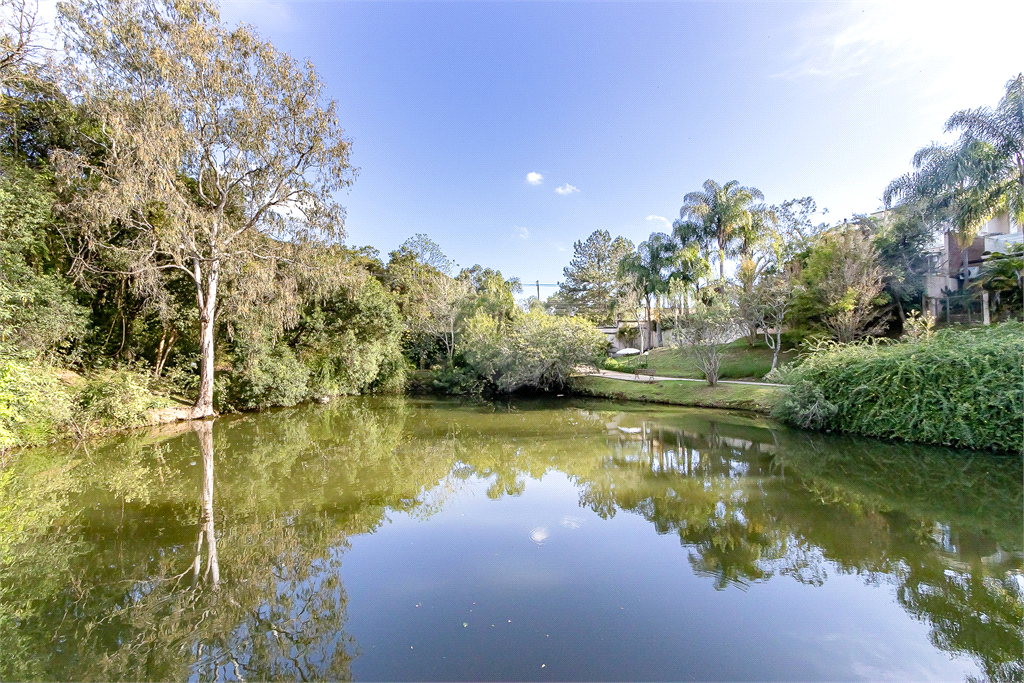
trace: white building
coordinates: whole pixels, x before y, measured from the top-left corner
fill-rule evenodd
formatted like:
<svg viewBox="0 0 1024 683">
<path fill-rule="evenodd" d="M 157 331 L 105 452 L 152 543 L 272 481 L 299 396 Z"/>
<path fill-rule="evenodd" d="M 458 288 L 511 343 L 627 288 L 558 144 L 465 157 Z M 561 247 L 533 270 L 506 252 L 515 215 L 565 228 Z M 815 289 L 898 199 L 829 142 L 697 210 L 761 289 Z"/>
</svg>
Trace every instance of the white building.
<svg viewBox="0 0 1024 683">
<path fill-rule="evenodd" d="M 926 252 L 931 260 L 925 283 L 924 308 L 940 319 L 950 319 L 949 294 L 963 291 L 970 281 L 979 275 L 985 252 L 1005 251 L 1009 245 L 1024 241 L 1022 226 L 1016 224 L 1006 212 L 1001 212 L 982 226 L 974 240 L 966 249 L 960 246 L 955 233 L 947 231 Z M 985 324 L 989 323 L 989 305 L 987 292 L 982 293 L 982 311 Z"/>
</svg>

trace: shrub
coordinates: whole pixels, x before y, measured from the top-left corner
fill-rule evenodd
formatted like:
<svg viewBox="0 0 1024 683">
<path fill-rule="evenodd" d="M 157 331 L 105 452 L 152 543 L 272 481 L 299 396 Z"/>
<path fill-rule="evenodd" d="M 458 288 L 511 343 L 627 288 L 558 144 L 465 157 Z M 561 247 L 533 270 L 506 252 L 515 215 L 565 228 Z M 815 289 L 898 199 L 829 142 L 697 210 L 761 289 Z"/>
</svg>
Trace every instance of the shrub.
<svg viewBox="0 0 1024 683">
<path fill-rule="evenodd" d="M 232 372 L 229 393 L 231 403 L 245 409 L 262 409 L 274 406 L 291 406 L 309 398 L 309 371 L 296 357 L 288 345 L 280 344 L 271 350 L 246 354 L 241 344 L 238 349 L 243 354 Z"/>
<path fill-rule="evenodd" d="M 71 425 L 74 409 L 74 397 L 49 367 L 0 353 L 0 453 L 14 446 L 42 444 L 58 435 L 60 431 Z"/>
<path fill-rule="evenodd" d="M 464 340 L 463 354 L 468 365 L 502 392 L 512 392 L 524 387 L 546 390 L 564 387 L 578 365 L 594 365 L 607 347 L 606 337 L 584 318 L 552 316 L 540 310 L 533 311 L 517 314 L 511 322 L 498 321 L 484 313 L 478 313 L 468 322 Z"/>
<path fill-rule="evenodd" d="M 792 385 L 774 414 L 790 425 L 978 449 L 1020 450 L 1024 441 L 1024 387 L 1021 382 L 1024 353 L 1024 327 L 1018 322 L 965 331 L 947 330 L 898 343 L 866 342 L 844 345 L 826 343 L 819 346 L 797 367 L 780 372 L 781 379 Z"/>
<path fill-rule="evenodd" d="M 153 397 L 148 390 L 145 379 L 139 375 L 126 370 L 122 370 L 89 380 L 78 395 L 80 425 L 92 423 L 91 431 L 98 427 L 104 429 L 122 429 L 144 423 L 144 411 L 151 406 Z"/>
<path fill-rule="evenodd" d="M 445 394 L 452 395 L 467 395 L 479 397 L 484 391 L 486 383 L 472 368 L 448 366 L 432 366 L 430 373 L 432 388 Z"/>
<path fill-rule="evenodd" d="M 601 367 L 606 370 L 624 372 L 631 371 L 631 364 L 625 359 L 611 357 L 609 357 L 602 360 Z"/>
</svg>

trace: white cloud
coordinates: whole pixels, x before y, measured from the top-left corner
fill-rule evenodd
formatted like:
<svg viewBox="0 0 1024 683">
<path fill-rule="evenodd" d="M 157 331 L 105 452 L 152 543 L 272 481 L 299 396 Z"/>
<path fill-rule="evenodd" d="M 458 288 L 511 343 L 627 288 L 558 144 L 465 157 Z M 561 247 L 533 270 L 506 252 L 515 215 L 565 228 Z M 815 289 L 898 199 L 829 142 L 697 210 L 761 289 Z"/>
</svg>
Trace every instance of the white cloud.
<svg viewBox="0 0 1024 683">
<path fill-rule="evenodd" d="M 529 184 L 534 186 L 539 185 L 543 182 L 543 176 L 540 174 L 535 172 L 531 172 L 526 175 L 526 180 Z"/>
<path fill-rule="evenodd" d="M 522 239 L 529 239 L 530 233 L 528 229 L 524 227 L 519 226 L 515 226 L 514 228 L 516 236 L 520 237 Z"/>
<path fill-rule="evenodd" d="M 646 217 L 646 221 L 653 221 L 662 224 L 665 229 L 671 228 L 672 222 L 667 218 L 660 216 L 654 215 L 650 215 Z"/>
<path fill-rule="evenodd" d="M 566 183 L 566 184 L 555 189 L 555 193 L 562 195 L 566 195 L 579 192 L 579 189 L 572 185 Z"/>
<path fill-rule="evenodd" d="M 965 102 L 984 101 L 1018 69 L 1013 66 L 1019 59 L 1019 43 L 992 30 L 992 16 L 999 16 L 1002 26 L 1015 26 L 1024 21 L 1024 5 L 1003 0 L 976 0 L 968 6 L 958 0 L 934 0 L 924 12 L 918 3 L 894 2 L 822 3 L 807 5 L 810 11 L 794 25 L 793 46 L 784 67 L 773 75 L 777 78 L 792 80 L 814 79 L 837 85 L 850 79 L 867 78 L 882 90 L 904 83 L 937 100 L 934 105 L 947 112 Z"/>
</svg>

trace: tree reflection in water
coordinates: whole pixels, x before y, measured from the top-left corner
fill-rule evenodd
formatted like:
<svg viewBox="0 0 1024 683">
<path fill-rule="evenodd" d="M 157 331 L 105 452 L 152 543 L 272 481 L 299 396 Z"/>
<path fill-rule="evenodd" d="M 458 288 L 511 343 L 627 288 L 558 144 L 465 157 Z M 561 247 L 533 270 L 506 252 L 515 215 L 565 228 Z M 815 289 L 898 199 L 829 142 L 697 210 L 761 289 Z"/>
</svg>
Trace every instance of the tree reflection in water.
<svg viewBox="0 0 1024 683">
<path fill-rule="evenodd" d="M 195 423 L 171 435 L 133 435 L 84 451 L 32 450 L 3 473 L 4 535 L 0 631 L 4 646 L 0 675 L 5 680 L 207 680 L 346 679 L 358 650 L 344 630 L 348 615 L 340 565 L 350 536 L 375 532 L 395 512 L 427 520 L 468 480 L 482 478 L 492 499 L 529 494 L 529 481 L 558 470 L 577 484 L 581 504 L 607 519 L 621 513 L 641 515 L 659 534 L 677 534 L 695 574 L 708 577 L 719 590 L 746 589 L 754 583 L 788 578 L 816 587 L 839 573 L 893 586 L 899 605 L 930 625 L 933 644 L 952 654 L 971 655 L 993 682 L 1022 679 L 1021 460 L 780 430 L 765 421 L 721 413 L 643 408 L 631 413 L 612 403 L 521 403 L 509 408 L 394 399 L 354 400 Z"/>
<path fill-rule="evenodd" d="M 1021 567 L 1021 460 L 1017 458 L 776 430 L 755 431 L 711 423 L 699 432 L 644 423 L 638 435 L 615 434 L 614 455 L 606 460 L 603 476 L 585 483 L 581 501 L 606 518 L 621 510 L 641 514 L 661 533 L 675 533 L 689 550 L 694 572 L 713 578 L 716 588 L 744 587 L 777 575 L 821 586 L 831 573 L 861 575 L 866 582 L 893 584 L 898 602 L 910 613 L 931 624 L 931 642 L 944 651 L 974 657 L 991 681 L 1024 681 L 1024 594 Z M 952 520 L 956 530 L 938 520 Z"/>
<path fill-rule="evenodd" d="M 205 536 L 208 552 L 206 572 L 202 575 L 204 580 L 208 579 L 215 590 L 218 586 L 220 581 L 219 565 L 217 552 L 213 505 L 214 485 L 214 465 L 213 420 L 200 420 L 192 423 L 193 430 L 198 437 L 203 469 L 200 500 L 200 526 L 195 558 L 193 566 L 193 584 L 198 586 L 202 562 L 202 550 Z"/>
</svg>

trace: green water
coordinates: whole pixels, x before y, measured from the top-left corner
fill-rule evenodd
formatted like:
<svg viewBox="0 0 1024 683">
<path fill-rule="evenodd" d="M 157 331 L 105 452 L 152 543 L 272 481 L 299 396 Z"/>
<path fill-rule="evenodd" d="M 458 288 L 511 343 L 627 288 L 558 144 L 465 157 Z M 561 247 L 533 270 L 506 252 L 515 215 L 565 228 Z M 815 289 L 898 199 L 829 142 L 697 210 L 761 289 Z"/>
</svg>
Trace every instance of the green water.
<svg viewBox="0 0 1024 683">
<path fill-rule="evenodd" d="M 1022 463 L 1020 457 L 978 454 L 793 432 L 749 415 L 576 400 L 483 405 L 407 399 L 353 399 L 133 434 L 101 444 L 25 451 L 3 469 L 0 676 L 5 680 L 704 680 L 1020 680 L 1024 673 L 1022 634 Z"/>
</svg>

